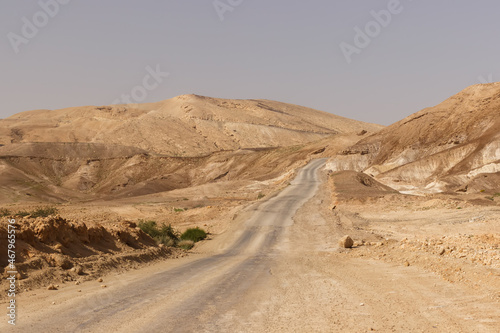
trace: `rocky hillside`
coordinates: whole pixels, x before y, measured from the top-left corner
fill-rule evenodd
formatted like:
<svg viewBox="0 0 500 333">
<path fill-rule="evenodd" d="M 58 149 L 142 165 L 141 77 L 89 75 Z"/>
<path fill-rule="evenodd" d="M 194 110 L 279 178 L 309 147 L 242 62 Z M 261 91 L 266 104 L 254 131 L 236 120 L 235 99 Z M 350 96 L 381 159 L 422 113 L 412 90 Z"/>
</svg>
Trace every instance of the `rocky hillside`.
<svg viewBox="0 0 500 333">
<path fill-rule="evenodd" d="M 449 190 L 472 191 L 500 191 L 497 187 L 500 169 L 500 83 L 473 85 L 436 106 L 425 109 L 410 116 L 360 141 L 330 161 L 327 166 L 332 170 L 350 170 L 363 171 L 395 189 L 412 193 L 431 193 Z"/>
<path fill-rule="evenodd" d="M 44 110 L 25 112 L 0 121 L 0 202 L 44 201 L 57 202 L 72 200 L 113 199 L 168 191 L 212 182 L 269 179 L 280 176 L 318 150 L 331 156 L 360 139 L 359 133 L 379 131 L 381 126 L 351 120 L 328 113 L 278 102 L 251 100 L 226 100 L 190 95 L 185 95 L 154 104 L 72 108 L 52 111 Z"/>
<path fill-rule="evenodd" d="M 43 142 L 102 143 L 133 147 L 153 153 L 174 156 L 198 156 L 217 151 L 256 148 L 289 146 L 313 141 L 336 134 L 355 133 L 364 130 L 371 132 L 381 129 L 382 126 L 365 123 L 337 116 L 329 113 L 289 104 L 265 100 L 227 100 L 191 95 L 183 95 L 157 103 L 104 106 L 98 107 L 91 106 L 70 108 L 59 110 L 39 110 L 20 113 L 0 121 L 0 144 Z"/>
</svg>

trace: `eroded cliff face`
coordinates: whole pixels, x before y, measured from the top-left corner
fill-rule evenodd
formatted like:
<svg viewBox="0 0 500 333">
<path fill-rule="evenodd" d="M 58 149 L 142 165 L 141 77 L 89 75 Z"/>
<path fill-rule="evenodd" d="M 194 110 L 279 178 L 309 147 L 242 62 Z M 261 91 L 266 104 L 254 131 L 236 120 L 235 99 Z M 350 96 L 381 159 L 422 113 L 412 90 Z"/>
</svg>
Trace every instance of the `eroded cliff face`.
<svg viewBox="0 0 500 333">
<path fill-rule="evenodd" d="M 374 177 L 381 182 L 397 190 L 409 193 L 433 193 L 451 190 L 467 190 L 470 184 L 477 182 L 476 178 L 486 174 L 493 175 L 500 172 L 500 83 L 474 85 L 434 107 L 425 109 L 402 120 L 362 140 L 329 161 L 326 168 L 334 171 L 343 170 L 361 171 Z M 497 184 L 484 184 L 490 186 L 481 190 L 496 190 Z"/>
</svg>

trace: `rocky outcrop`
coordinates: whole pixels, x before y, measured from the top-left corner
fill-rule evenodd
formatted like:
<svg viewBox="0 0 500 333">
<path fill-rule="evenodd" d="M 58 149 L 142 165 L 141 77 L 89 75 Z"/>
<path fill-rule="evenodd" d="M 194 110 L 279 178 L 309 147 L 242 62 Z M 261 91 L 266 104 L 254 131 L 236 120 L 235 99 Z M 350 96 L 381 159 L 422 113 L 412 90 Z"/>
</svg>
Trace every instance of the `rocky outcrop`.
<svg viewBox="0 0 500 333">
<path fill-rule="evenodd" d="M 494 174 L 500 172 L 500 99 L 500 82 L 491 84 L 477 85 L 468 88 L 435 107 L 425 109 L 398 122 L 362 140 L 328 162 L 326 168 L 335 171 L 348 170 L 361 171 L 376 178 L 380 182 L 393 188 L 408 193 L 433 193 L 462 188 L 480 174 Z M 484 190 L 496 190 L 493 188 L 485 188 Z"/>
</svg>

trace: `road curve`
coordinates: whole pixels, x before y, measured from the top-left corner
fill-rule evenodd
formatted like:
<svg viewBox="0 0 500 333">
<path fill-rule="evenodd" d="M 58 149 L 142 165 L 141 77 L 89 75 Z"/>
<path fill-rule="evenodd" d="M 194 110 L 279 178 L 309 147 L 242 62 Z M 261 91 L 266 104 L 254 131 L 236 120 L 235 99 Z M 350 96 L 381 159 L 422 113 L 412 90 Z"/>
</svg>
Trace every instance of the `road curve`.
<svg viewBox="0 0 500 333">
<path fill-rule="evenodd" d="M 53 316 L 32 316 L 17 327 L 20 331 L 27 330 L 42 332 L 219 332 L 230 331 L 234 320 L 240 320 L 233 316 L 234 309 L 241 309 L 250 314 L 260 306 L 257 302 L 248 301 L 254 289 L 256 293 L 265 294 L 272 284 L 268 282 L 272 274 L 272 269 L 280 253 L 279 247 L 289 227 L 293 225 L 293 217 L 296 211 L 316 193 L 320 183 L 318 171 L 325 163 L 324 158 L 312 161 L 298 172 L 297 176 L 286 189 L 268 200 L 253 206 L 250 217 L 240 225 L 234 239 L 223 239 L 225 249 L 213 255 L 194 259 L 180 266 L 165 270 L 130 283 L 124 283 L 100 296 L 94 296 L 90 299 L 75 300 L 70 304 L 57 306 Z M 218 242 L 217 238 L 210 242 Z"/>
</svg>

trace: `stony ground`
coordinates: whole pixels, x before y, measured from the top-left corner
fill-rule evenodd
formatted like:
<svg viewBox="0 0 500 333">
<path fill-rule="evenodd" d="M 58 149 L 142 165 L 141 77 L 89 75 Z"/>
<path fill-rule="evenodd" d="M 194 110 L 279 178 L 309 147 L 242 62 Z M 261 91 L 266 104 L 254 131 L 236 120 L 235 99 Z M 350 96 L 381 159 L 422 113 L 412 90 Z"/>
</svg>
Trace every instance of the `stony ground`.
<svg viewBox="0 0 500 333">
<path fill-rule="evenodd" d="M 217 301 L 238 298 L 245 301 L 234 305 L 210 324 L 221 331 L 284 332 L 305 331 L 312 332 L 337 331 L 426 332 L 435 330 L 441 332 L 498 332 L 500 325 L 500 269 L 499 265 L 500 209 L 495 203 L 485 206 L 454 197 L 416 197 L 383 192 L 384 187 L 374 191 L 369 186 L 364 193 L 354 183 L 349 186 L 358 193 L 358 199 L 352 197 L 335 175 L 321 175 L 323 182 L 316 195 L 297 211 L 293 218 L 294 223 L 283 230 L 283 238 L 278 242 L 271 255 L 262 257 L 269 266 L 249 290 L 247 282 L 236 290 L 213 289 L 207 297 L 215 301 L 196 319 L 203 322 L 218 312 Z M 101 279 L 81 283 L 60 285 L 59 290 L 35 289 L 23 295 L 30 302 L 25 311 L 35 311 L 33 318 L 43 316 L 41 307 L 67 308 L 70 304 L 98 299 L 104 302 L 129 284 L 140 285 L 146 279 L 179 267 L 199 258 L 207 258 L 234 241 L 233 234 L 222 230 L 241 230 L 243 219 L 226 207 L 221 211 L 232 212 L 217 220 L 218 235 L 193 250 L 193 254 L 185 258 L 161 262 L 128 272 L 111 271 Z M 340 247 L 338 240 L 348 234 L 353 240 L 353 248 Z M 203 273 L 203 279 L 220 276 L 221 272 L 213 271 Z M 176 297 L 171 303 L 182 303 L 185 299 Z M 243 272 L 234 278 L 241 279 L 248 273 Z M 130 326 L 129 331 L 139 330 L 139 326 Z M 229 275 L 223 281 L 233 281 Z M 273 195 L 269 192 L 263 201 Z M 199 284 L 194 290 L 204 287 Z M 182 292 L 191 292 L 184 287 Z"/>
</svg>

